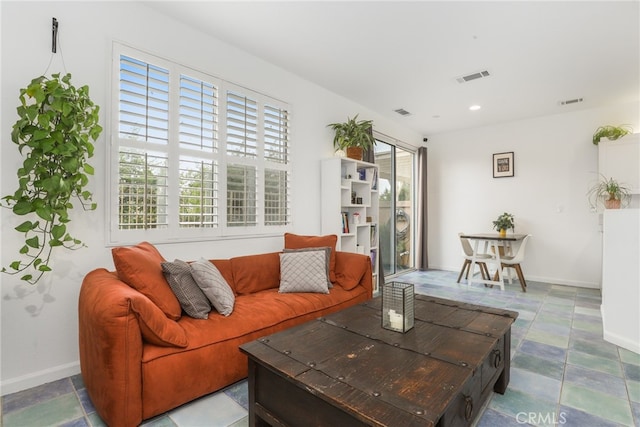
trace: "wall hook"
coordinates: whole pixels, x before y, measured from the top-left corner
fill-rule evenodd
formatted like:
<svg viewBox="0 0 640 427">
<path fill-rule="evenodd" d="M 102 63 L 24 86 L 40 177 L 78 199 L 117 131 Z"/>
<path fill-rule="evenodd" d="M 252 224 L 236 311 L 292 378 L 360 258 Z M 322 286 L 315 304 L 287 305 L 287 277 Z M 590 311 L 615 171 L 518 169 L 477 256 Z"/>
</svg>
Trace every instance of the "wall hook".
<svg viewBox="0 0 640 427">
<path fill-rule="evenodd" d="M 56 53 L 57 49 L 57 40 L 58 26 L 58 22 L 57 20 L 54 16 L 52 19 L 52 53 Z"/>
</svg>

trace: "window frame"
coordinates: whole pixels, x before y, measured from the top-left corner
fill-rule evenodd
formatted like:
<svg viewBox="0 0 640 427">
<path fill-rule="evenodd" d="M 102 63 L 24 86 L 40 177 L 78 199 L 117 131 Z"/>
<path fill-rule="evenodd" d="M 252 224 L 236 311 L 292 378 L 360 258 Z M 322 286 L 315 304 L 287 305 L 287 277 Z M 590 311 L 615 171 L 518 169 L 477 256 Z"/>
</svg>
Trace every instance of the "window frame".
<svg viewBox="0 0 640 427">
<path fill-rule="evenodd" d="M 221 240 L 255 236 L 259 237 L 276 236 L 292 230 L 292 181 L 291 109 L 288 103 L 221 79 L 212 75 L 129 46 L 114 42 L 111 81 L 110 135 L 107 150 L 107 242 L 111 245 L 129 244 L 147 240 L 158 243 Z M 144 141 L 120 139 L 120 64 L 121 54 L 168 70 L 169 78 L 169 136 L 167 147 Z M 145 229 L 121 229 L 119 211 L 119 156 L 121 147 L 130 147 L 136 149 L 166 152 L 168 158 L 169 174 L 167 194 L 168 204 L 167 211 L 168 223 L 166 227 Z M 217 93 L 217 118 L 214 132 L 217 136 L 212 152 L 205 155 L 200 151 L 181 147 L 179 136 L 180 102 L 180 80 L 183 75 L 213 84 Z M 181 227 L 179 215 L 180 207 L 180 164 L 183 159 L 202 157 L 217 163 L 217 210 L 218 224 L 214 227 Z M 226 99 L 228 90 L 257 101 L 257 150 L 255 158 L 246 158 L 229 154 L 226 149 L 227 133 L 227 104 Z M 227 221 L 227 167 L 231 164 L 256 167 L 256 226 L 228 226 Z M 266 225 L 265 183 L 267 170 L 285 171 L 288 175 L 285 212 L 288 219 L 286 225 Z M 265 158 L 265 121 L 264 116 L 267 105 L 286 112 L 287 119 L 286 128 L 286 163 L 279 163 Z"/>
</svg>

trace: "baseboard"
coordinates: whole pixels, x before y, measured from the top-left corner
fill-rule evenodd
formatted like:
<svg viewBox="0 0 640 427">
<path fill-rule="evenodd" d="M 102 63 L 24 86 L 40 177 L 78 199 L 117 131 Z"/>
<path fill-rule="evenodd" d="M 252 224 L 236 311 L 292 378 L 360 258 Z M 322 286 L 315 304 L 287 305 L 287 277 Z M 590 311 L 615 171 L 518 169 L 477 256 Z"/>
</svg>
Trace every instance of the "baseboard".
<svg viewBox="0 0 640 427">
<path fill-rule="evenodd" d="M 594 289 L 600 289 L 601 287 L 599 282 L 589 282 L 570 280 L 561 279 L 549 277 L 537 276 L 529 275 L 525 274 L 525 280 L 530 281 L 541 282 L 556 285 L 560 285 Z M 428 269 L 433 269 L 454 272 L 459 273 L 460 267 L 430 265 Z"/>
<path fill-rule="evenodd" d="M 600 310 L 602 319 L 603 327 L 603 338 L 604 340 L 633 352 L 640 354 L 640 342 L 634 341 L 628 338 L 612 333 L 607 330 L 607 325 L 606 318 L 602 304 Z"/>
<path fill-rule="evenodd" d="M 2 396 L 20 391 L 71 376 L 75 375 L 80 373 L 80 367 L 79 362 L 68 363 L 70 364 L 61 365 L 7 380 L 0 381 L 0 394 Z"/>
</svg>

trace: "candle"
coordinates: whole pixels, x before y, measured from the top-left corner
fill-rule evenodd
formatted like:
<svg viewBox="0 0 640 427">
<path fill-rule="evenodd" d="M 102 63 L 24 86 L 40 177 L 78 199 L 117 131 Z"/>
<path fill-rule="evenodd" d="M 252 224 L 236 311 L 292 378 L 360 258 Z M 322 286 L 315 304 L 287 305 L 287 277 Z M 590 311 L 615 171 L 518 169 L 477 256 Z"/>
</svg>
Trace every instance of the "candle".
<svg viewBox="0 0 640 427">
<path fill-rule="evenodd" d="M 395 329 L 402 330 L 403 328 L 403 316 L 400 314 L 395 312 L 395 310 L 389 310 L 389 315 L 390 323 L 391 327 Z"/>
</svg>

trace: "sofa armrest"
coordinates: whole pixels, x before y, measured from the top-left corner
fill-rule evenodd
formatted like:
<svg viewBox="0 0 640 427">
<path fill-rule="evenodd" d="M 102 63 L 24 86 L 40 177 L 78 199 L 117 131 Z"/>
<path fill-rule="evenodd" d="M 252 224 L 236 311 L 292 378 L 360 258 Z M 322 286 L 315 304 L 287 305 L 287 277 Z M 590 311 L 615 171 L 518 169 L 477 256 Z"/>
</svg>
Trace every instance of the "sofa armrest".
<svg viewBox="0 0 640 427">
<path fill-rule="evenodd" d="M 142 420 L 142 376 L 141 367 L 143 343 L 138 319 L 131 307 L 132 301 L 144 298 L 151 302 L 143 295 L 119 280 L 116 274 L 105 269 L 97 269 L 87 274 L 83 281 L 79 297 L 79 343 L 80 365 L 84 383 L 88 393 L 99 415 L 109 426 L 137 426 Z"/>
<path fill-rule="evenodd" d="M 346 290 L 350 290 L 358 286 L 364 287 L 370 299 L 373 295 L 373 286 L 371 260 L 369 256 L 355 253 L 336 251 L 336 283 Z"/>
</svg>

